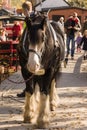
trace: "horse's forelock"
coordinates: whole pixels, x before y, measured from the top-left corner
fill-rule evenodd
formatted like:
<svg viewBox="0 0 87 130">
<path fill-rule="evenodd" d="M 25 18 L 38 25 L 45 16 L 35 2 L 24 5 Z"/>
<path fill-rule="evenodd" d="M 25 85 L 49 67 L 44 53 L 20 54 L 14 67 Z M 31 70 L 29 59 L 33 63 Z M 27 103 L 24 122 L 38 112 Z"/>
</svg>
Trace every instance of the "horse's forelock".
<svg viewBox="0 0 87 130">
<path fill-rule="evenodd" d="M 28 31 L 30 42 L 34 44 L 36 43 L 40 43 L 41 41 L 42 39 L 43 41 L 43 34 L 45 34 L 46 26 L 46 19 L 45 18 L 41 16 L 39 16 L 35 17 L 31 22 L 29 18 L 29 21 L 27 23 L 29 22 L 29 24 L 27 24 Z"/>
<path fill-rule="evenodd" d="M 37 15 L 32 18 L 27 17 L 26 16 L 25 21 L 28 29 L 32 28 L 30 27 L 35 24 L 35 25 L 40 24 L 41 26 L 40 25 L 41 29 L 44 29 L 45 24 L 46 26 L 46 20 L 47 22 L 46 18 L 47 20 L 46 16 L 41 15 Z"/>
</svg>

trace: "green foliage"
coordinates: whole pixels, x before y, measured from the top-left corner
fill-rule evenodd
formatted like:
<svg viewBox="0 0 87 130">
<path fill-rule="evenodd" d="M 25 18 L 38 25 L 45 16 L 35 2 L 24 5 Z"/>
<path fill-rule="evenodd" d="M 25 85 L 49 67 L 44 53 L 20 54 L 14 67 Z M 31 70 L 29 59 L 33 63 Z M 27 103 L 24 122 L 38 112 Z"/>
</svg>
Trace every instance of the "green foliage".
<svg viewBox="0 0 87 130">
<path fill-rule="evenodd" d="M 11 2 L 11 7 L 20 8 L 21 8 L 23 2 L 27 0 L 10 0 Z M 36 1 L 40 2 L 42 0 L 28 0 L 33 3 L 33 6 L 38 2 Z M 3 0 L 0 0 L 0 4 L 1 4 Z"/>
<path fill-rule="evenodd" d="M 26 0 L 11 0 L 11 6 L 18 8 L 21 8 L 22 3 Z"/>
<path fill-rule="evenodd" d="M 87 1 L 85 0 L 84 1 L 80 0 L 70 0 L 72 1 L 68 1 L 72 7 L 73 6 L 77 7 L 86 8 L 87 6 Z"/>
</svg>

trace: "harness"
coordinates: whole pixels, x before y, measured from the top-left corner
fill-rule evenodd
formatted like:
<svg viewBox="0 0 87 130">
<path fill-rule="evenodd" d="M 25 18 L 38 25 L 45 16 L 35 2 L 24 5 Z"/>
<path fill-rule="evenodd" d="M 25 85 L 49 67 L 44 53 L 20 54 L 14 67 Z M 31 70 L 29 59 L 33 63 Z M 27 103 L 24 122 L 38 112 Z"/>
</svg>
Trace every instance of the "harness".
<svg viewBox="0 0 87 130">
<path fill-rule="evenodd" d="M 54 40 L 55 45 L 54 43 L 55 47 L 59 47 L 58 40 L 56 33 L 52 25 L 51 26 L 51 21 L 49 25 L 50 26 L 50 30 L 52 34 L 54 39 Z"/>
</svg>

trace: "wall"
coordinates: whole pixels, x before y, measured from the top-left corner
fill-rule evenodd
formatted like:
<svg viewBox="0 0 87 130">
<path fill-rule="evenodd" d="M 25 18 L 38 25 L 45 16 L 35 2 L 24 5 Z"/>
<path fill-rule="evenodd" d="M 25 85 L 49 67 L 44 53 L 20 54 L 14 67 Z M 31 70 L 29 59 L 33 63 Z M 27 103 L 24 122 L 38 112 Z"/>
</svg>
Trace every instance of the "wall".
<svg viewBox="0 0 87 130">
<path fill-rule="evenodd" d="M 56 17 L 63 16 L 64 16 L 65 20 L 71 15 L 74 13 L 72 12 L 77 12 L 79 17 L 81 21 L 82 24 L 84 22 L 84 18 L 87 17 L 87 10 L 86 9 L 74 8 L 65 8 L 67 9 L 63 9 L 51 10 L 49 14 L 49 19 L 51 19 L 55 18 L 55 15 Z"/>
</svg>

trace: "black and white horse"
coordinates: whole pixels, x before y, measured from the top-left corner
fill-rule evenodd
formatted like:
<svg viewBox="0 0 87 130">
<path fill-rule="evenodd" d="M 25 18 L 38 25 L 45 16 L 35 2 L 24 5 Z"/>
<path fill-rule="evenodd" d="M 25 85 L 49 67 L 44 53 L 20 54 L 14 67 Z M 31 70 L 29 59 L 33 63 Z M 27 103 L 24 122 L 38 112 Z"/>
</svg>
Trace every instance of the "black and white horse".
<svg viewBox="0 0 87 130">
<path fill-rule="evenodd" d="M 49 114 L 50 110 L 55 110 L 55 109 L 58 105 L 58 97 L 56 89 L 56 77 L 58 74 L 61 62 L 63 60 L 64 56 L 65 47 L 64 43 L 64 39 L 63 34 L 60 28 L 56 22 L 50 21 L 43 15 L 38 15 L 40 16 L 36 16 L 31 20 L 30 18 L 26 18 L 26 26 L 27 26 L 24 32 L 19 45 L 19 58 L 21 67 L 21 71 L 24 79 L 26 82 L 26 90 L 25 103 L 24 118 L 24 122 L 35 123 L 37 124 L 39 128 L 48 128 L 48 123 L 49 125 L 50 119 Z"/>
</svg>

